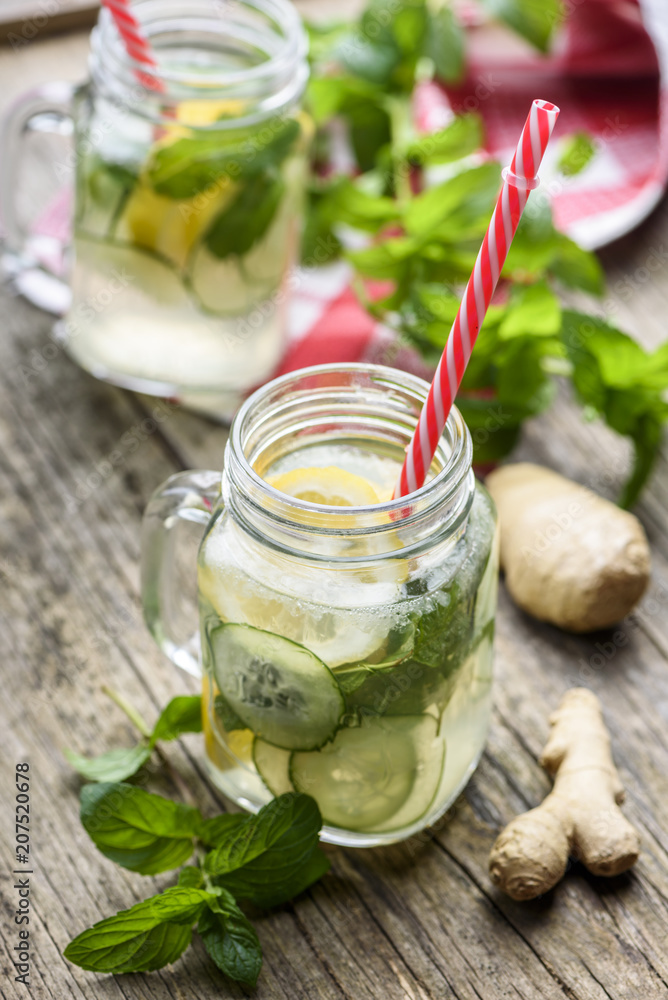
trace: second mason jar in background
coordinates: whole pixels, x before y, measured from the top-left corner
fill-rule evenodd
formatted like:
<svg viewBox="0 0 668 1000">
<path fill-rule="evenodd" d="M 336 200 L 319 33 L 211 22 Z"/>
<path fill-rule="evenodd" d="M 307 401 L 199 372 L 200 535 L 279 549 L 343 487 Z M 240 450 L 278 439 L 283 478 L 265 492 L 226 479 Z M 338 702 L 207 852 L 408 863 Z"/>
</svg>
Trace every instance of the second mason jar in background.
<svg viewBox="0 0 668 1000">
<path fill-rule="evenodd" d="M 76 193 L 75 197 L 71 307 L 58 329 L 69 353 L 92 374 L 126 387 L 171 398 L 223 418 L 231 416 L 248 390 L 270 377 L 283 353 L 289 271 L 299 251 L 306 162 L 311 124 L 300 105 L 308 75 L 305 36 L 298 13 L 288 0 L 194 0 L 186 5 L 175 0 L 137 0 L 132 6 L 157 59 L 155 70 L 131 60 L 112 19 L 104 7 L 91 37 L 90 80 L 84 86 L 49 85 L 26 96 L 5 125 L 5 139 L 13 147 L 32 118 L 74 119 Z M 20 262 L 25 239 L 8 204 L 9 248 Z M 19 167 L 11 153 L 11 178 L 5 169 L 5 187 L 14 187 Z"/>
</svg>

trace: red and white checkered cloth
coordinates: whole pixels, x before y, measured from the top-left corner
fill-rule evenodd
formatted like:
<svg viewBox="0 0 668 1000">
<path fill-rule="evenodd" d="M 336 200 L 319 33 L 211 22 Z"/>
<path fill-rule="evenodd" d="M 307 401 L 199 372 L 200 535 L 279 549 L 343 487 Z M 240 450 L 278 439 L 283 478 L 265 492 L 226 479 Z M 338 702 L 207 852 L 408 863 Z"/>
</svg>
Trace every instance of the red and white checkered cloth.
<svg viewBox="0 0 668 1000">
<path fill-rule="evenodd" d="M 650 213 L 663 194 L 668 176 L 668 0 L 565 0 L 568 15 L 550 57 L 538 56 L 527 44 L 482 20 L 474 0 L 460 0 L 458 8 L 468 32 L 468 72 L 461 86 L 446 89 L 434 84 L 419 85 L 413 100 L 417 128 L 426 133 L 445 126 L 454 111 L 475 110 L 485 119 L 487 153 L 509 163 L 531 99 L 538 97 L 557 103 L 563 111 L 541 170 L 542 188 L 550 193 L 557 225 L 587 249 L 601 246 L 629 231 Z M 418 355 L 398 344 L 392 334 L 363 310 L 351 289 L 349 267 L 342 263 L 302 272 L 289 309 L 289 346 L 276 374 L 317 363 L 368 361 L 390 364 L 431 377 Z M 581 173 L 567 179 L 558 170 L 559 138 L 586 129 L 595 139 L 596 154 Z M 68 205 L 62 200 L 52 205 L 33 234 L 49 266 L 67 226 Z M 67 306 L 48 285 L 22 278 L 22 291 L 42 306 L 58 313 Z"/>
</svg>

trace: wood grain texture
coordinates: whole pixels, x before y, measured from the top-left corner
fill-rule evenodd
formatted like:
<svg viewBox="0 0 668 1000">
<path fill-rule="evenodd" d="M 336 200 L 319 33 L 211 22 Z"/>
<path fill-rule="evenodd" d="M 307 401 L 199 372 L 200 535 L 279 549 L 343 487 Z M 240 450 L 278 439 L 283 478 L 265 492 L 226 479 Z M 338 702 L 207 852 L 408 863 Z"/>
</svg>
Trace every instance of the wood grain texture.
<svg viewBox="0 0 668 1000">
<path fill-rule="evenodd" d="M 516 608 L 502 589 L 496 643 L 494 712 L 487 750 L 471 784 L 437 828 L 396 847 L 367 851 L 327 848 L 333 869 L 311 892 L 256 921 L 266 960 L 256 993 L 258 1000 L 558 1000 L 657 1000 L 668 997 L 668 614 L 668 462 L 665 452 L 637 509 L 653 546 L 653 578 L 649 593 L 633 615 L 609 632 L 578 638 L 533 621 Z M 131 726 L 100 690 L 105 682 L 124 692 L 151 724 L 167 698 L 194 687 L 159 655 L 143 626 L 138 597 L 139 524 L 149 494 L 171 473 L 186 467 L 221 467 L 225 429 L 166 405 L 101 384 L 76 368 L 49 340 L 50 319 L 2 288 L 0 292 L 0 626 L 3 642 L 0 724 L 3 772 L 0 781 L 3 859 L 12 855 L 13 763 L 28 759 L 32 775 L 32 837 L 35 865 L 31 938 L 33 961 L 30 995 L 38 1000 L 203 1000 L 216 996 L 243 998 L 244 991 L 223 979 L 198 945 L 170 969 L 145 976 L 102 977 L 80 971 L 61 958 L 67 940 L 93 922 L 170 882 L 167 876 L 149 880 L 115 867 L 97 852 L 78 822 L 78 781 L 62 756 L 64 746 L 88 754 L 133 741 Z M 516 903 L 496 891 L 487 875 L 487 855 L 498 831 L 513 815 L 540 802 L 550 783 L 537 761 L 548 731 L 548 716 L 565 690 L 576 683 L 592 687 L 603 703 L 618 768 L 627 789 L 626 814 L 643 834 L 642 856 L 634 871 L 612 880 L 595 879 L 576 865 L 553 893 L 532 903 Z M 609 496 L 614 496 L 629 464 L 628 448 L 602 426 L 586 424 L 563 386 L 553 411 L 528 425 L 515 457 L 546 464 Z M 668 246 L 668 205 L 663 204 L 648 223 L 602 255 L 610 280 L 609 307 L 622 325 L 650 347 L 666 339 L 663 320 L 668 304 L 668 267 L 645 274 L 646 261 Z M 228 807 L 204 779 L 200 741 L 195 735 L 168 747 L 170 762 L 206 815 Z M 3 878 L 1 998 L 24 998 L 26 988 L 14 982 L 10 956 L 15 940 L 11 883 Z M 108 456 L 119 449 L 123 459 L 109 468 Z M 175 792 L 157 772 L 150 781 Z M 51 63 L 58 60 L 54 42 L 47 42 Z M 22 67 L 36 56 L 18 52 Z"/>
</svg>

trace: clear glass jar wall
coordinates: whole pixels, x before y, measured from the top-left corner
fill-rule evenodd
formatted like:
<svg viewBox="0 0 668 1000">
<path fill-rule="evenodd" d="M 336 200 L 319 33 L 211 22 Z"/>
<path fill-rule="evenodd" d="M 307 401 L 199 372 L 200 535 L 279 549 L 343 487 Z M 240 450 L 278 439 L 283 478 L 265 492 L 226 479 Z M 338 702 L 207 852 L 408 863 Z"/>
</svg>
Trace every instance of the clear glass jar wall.
<svg viewBox="0 0 668 1000">
<path fill-rule="evenodd" d="M 234 801 L 254 811 L 275 795 L 294 789 L 314 795 L 324 816 L 326 841 L 360 846 L 394 842 L 424 828 L 444 812 L 468 780 L 484 747 L 490 710 L 492 653 L 498 562 L 494 509 L 491 500 L 472 475 L 470 436 L 458 412 L 453 411 L 426 486 L 407 502 L 388 499 L 428 387 L 419 379 L 372 366 L 325 367 L 282 378 L 253 397 L 237 417 L 227 449 L 222 497 L 199 550 L 199 589 L 207 762 L 214 782 Z M 339 468 L 365 478 L 386 501 L 375 506 L 334 508 L 288 498 L 270 486 L 275 477 L 306 467 Z"/>
</svg>

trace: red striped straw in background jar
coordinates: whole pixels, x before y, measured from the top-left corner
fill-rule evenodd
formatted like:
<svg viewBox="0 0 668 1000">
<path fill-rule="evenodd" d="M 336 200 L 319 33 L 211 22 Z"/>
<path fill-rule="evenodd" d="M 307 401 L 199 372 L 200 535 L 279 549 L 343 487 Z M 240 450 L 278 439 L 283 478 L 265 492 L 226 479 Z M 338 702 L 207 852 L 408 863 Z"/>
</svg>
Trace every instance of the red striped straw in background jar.
<svg viewBox="0 0 668 1000">
<path fill-rule="evenodd" d="M 407 449 L 406 456 L 394 493 L 395 498 L 409 495 L 423 485 L 481 327 L 530 192 L 539 182 L 537 173 L 560 111 L 553 103 L 534 99 L 509 169 L 503 170 L 503 185 L 489 225 L 422 411 L 413 437 Z"/>
<path fill-rule="evenodd" d="M 139 21 L 131 9 L 130 0 L 102 0 L 102 4 L 110 13 L 115 23 L 128 54 L 135 62 L 152 69 L 157 69 L 157 64 L 151 45 L 145 36 Z M 138 80 L 149 89 L 159 92 L 164 92 L 164 86 L 161 80 L 152 73 L 143 73 L 139 67 L 135 72 Z"/>
</svg>

